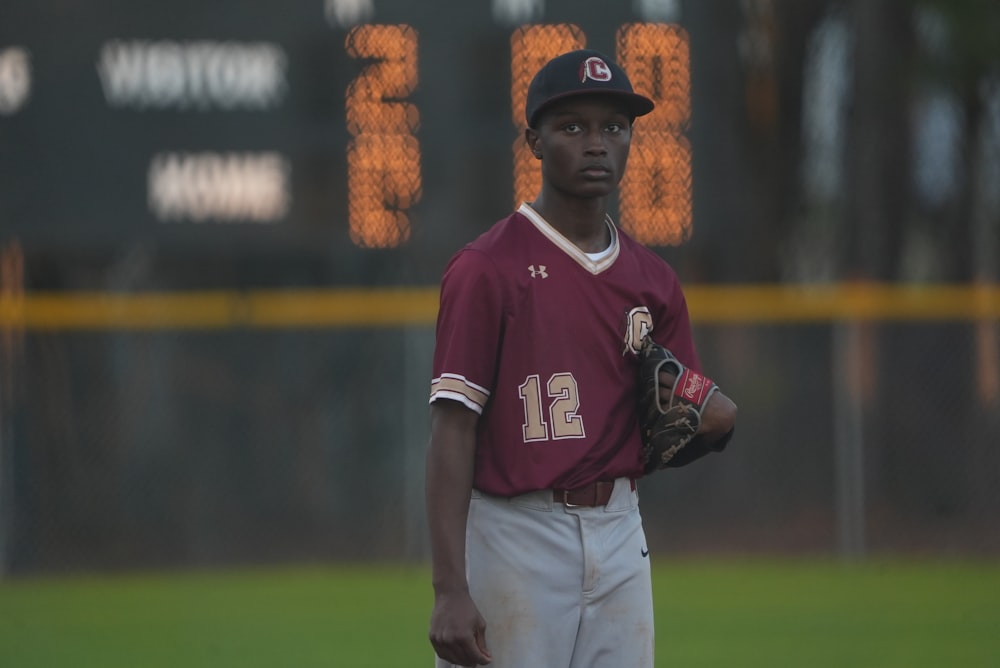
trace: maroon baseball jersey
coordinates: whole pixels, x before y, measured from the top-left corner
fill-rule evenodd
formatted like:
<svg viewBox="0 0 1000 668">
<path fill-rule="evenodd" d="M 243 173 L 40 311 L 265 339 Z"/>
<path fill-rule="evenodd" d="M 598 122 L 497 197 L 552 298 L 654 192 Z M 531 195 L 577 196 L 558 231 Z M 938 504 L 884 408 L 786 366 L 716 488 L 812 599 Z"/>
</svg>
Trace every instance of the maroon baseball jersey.
<svg viewBox="0 0 1000 668">
<path fill-rule="evenodd" d="M 637 350 L 646 332 L 673 352 L 684 365 L 700 370 L 692 339 L 686 303 L 677 276 L 665 261 L 627 236 L 608 219 L 613 244 L 599 258 L 583 253 L 526 204 L 457 253 L 449 263 L 442 281 L 430 402 L 451 398 L 480 413 L 473 486 L 490 495 L 511 496 L 535 490 L 575 488 L 595 481 L 642 476 L 637 411 Z"/>
</svg>

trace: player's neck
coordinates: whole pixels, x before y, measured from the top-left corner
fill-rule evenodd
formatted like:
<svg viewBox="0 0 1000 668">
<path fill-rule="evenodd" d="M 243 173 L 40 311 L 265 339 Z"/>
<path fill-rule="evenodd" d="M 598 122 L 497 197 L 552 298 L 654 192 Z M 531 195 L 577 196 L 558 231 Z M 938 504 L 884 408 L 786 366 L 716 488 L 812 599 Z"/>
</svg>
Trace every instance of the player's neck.
<svg viewBox="0 0 1000 668">
<path fill-rule="evenodd" d="M 596 199 L 560 201 L 554 206 L 542 193 L 530 206 L 548 223 L 582 251 L 589 253 L 596 253 L 605 250 L 611 244 L 610 233 L 607 226 L 607 213 L 604 199 Z"/>
</svg>

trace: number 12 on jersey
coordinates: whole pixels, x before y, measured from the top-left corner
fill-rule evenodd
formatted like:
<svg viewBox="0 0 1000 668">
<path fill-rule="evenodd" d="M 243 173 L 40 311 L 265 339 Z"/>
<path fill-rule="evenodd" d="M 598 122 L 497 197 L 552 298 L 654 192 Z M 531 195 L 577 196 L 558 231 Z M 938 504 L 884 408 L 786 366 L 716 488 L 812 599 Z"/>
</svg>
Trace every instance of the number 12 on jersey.
<svg viewBox="0 0 1000 668">
<path fill-rule="evenodd" d="M 579 394 L 577 382 L 571 373 L 552 373 L 544 387 L 545 397 L 539 374 L 529 375 L 519 387 L 519 395 L 523 403 L 525 419 L 522 429 L 525 442 L 549 440 L 551 427 L 551 439 L 555 440 L 586 437 L 582 416 L 577 414 L 579 407 Z"/>
</svg>

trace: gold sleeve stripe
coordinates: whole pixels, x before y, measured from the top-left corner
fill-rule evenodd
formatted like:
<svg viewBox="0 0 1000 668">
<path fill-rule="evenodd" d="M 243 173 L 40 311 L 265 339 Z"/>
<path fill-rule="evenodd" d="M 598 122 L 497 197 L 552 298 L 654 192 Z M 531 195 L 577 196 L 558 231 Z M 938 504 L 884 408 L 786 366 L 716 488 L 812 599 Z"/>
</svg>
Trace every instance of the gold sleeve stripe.
<svg viewBox="0 0 1000 668">
<path fill-rule="evenodd" d="M 480 411 L 485 406 L 489 396 L 489 391 L 468 381 L 462 377 L 449 374 L 441 374 L 443 375 L 433 380 L 431 386 L 431 400 L 438 398 L 456 398 L 455 394 L 479 407 Z"/>
<path fill-rule="evenodd" d="M 482 415 L 484 408 L 470 400 L 464 395 L 458 393 L 447 391 L 440 391 L 432 394 L 428 403 L 433 403 L 439 399 L 450 399 L 462 404 L 479 415 Z"/>
</svg>

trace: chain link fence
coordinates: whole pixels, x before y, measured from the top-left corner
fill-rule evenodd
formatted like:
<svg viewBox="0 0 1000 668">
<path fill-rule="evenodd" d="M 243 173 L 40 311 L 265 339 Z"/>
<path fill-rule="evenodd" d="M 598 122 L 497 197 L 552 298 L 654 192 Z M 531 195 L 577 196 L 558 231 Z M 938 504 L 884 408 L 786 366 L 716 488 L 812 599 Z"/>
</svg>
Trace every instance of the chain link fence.
<svg viewBox="0 0 1000 668">
<path fill-rule="evenodd" d="M 537 192 L 541 167 L 524 144 L 524 98 L 532 72 L 556 52 L 586 46 L 614 56 L 658 108 L 636 126 L 629 168 L 613 207 L 624 229 L 665 256 L 688 285 L 835 285 L 854 280 L 927 287 L 984 284 L 988 307 L 956 315 L 943 297 L 924 318 L 828 311 L 824 317 L 783 318 L 783 303 L 727 299 L 706 309 L 727 317 L 694 319 L 703 366 L 741 406 L 736 438 L 726 453 L 639 482 L 649 543 L 663 553 L 809 553 L 857 558 L 882 552 L 1000 555 L 1000 266 L 1000 85 L 996 34 L 1000 13 L 987 3 L 871 2 L 860 0 L 592 3 L 416 3 L 387 0 L 374 4 L 320 0 L 281 6 L 138 3 L 132 12 L 48 2 L 6 4 L 0 29 L 0 463 L 0 574 L 327 560 L 427 560 L 423 481 L 434 332 L 430 318 L 384 320 L 427 303 L 366 304 L 371 290 L 420 290 L 437 282 L 452 253 Z M 24 324 L 17 309 L 31 299 L 51 299 L 66 316 Z M 350 314 L 339 318 L 344 301 L 303 298 L 297 292 L 350 291 Z M 121 314 L 107 301 L 136 297 Z M 272 320 L 252 319 L 263 304 Z"/>
<path fill-rule="evenodd" d="M 426 400 L 433 346 L 433 327 L 284 330 L 230 329 L 215 331 L 29 331 L 6 348 L 3 369 L 2 458 L 5 568 L 9 573 L 327 560 L 421 560 L 427 557 L 423 503 L 423 457 L 428 433 Z M 809 553 L 852 556 L 884 552 L 955 554 L 1000 554 L 1000 450 L 1000 401 L 981 380 L 980 326 L 968 323 L 824 324 L 700 324 L 695 330 L 704 364 L 741 407 L 737 432 L 730 449 L 687 468 L 662 472 L 639 483 L 649 543 L 665 553 Z"/>
</svg>

